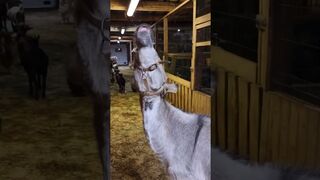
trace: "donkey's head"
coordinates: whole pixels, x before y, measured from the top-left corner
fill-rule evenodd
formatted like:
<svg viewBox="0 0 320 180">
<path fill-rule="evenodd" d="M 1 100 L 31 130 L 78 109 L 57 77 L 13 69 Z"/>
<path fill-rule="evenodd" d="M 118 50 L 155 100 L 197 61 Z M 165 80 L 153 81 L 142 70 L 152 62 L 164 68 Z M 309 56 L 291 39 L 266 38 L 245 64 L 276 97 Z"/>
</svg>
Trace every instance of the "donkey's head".
<svg viewBox="0 0 320 180">
<path fill-rule="evenodd" d="M 134 63 L 134 74 L 137 85 L 140 92 L 147 94 L 158 94 L 164 90 L 168 90 L 166 82 L 167 79 L 162 62 L 153 46 L 153 33 L 150 26 L 146 24 L 141 24 L 137 29 L 135 34 L 136 42 L 138 49 L 138 56 Z"/>
<path fill-rule="evenodd" d="M 139 48 L 146 47 L 153 47 L 154 41 L 154 37 L 153 32 L 150 25 L 146 24 L 142 24 L 137 27 L 135 35 L 137 47 Z"/>
</svg>

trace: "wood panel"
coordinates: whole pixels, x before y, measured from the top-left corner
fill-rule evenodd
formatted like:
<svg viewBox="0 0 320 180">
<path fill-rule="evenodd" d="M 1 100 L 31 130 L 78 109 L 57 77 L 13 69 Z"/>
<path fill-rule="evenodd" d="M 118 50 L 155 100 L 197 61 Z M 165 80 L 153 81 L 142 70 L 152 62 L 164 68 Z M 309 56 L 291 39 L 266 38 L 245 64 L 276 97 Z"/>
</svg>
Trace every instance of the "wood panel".
<svg viewBox="0 0 320 180">
<path fill-rule="evenodd" d="M 289 166 L 294 166 L 308 168 L 320 168 L 318 161 L 319 155 L 319 151 L 320 137 L 319 133 L 320 121 L 320 113 L 319 109 L 309 106 L 302 102 L 296 101 L 295 98 L 278 93 L 271 92 L 267 92 L 264 96 L 263 114 L 262 114 L 260 146 L 260 161 L 268 161 L 279 164 Z"/>
<path fill-rule="evenodd" d="M 209 21 L 199 24 L 196 25 L 196 28 L 197 30 L 202 28 L 207 27 L 211 25 L 211 21 L 209 19 Z"/>
<path fill-rule="evenodd" d="M 290 111 L 290 105 L 288 101 L 281 99 L 280 110 L 280 122 L 279 147 L 279 162 L 282 164 L 286 164 L 286 163 L 288 160 L 287 155 L 288 157 L 288 149 L 289 143 L 288 145 L 289 139 L 289 130 L 288 126 L 290 125 L 289 122 L 291 112 Z"/>
<path fill-rule="evenodd" d="M 250 83 L 250 89 L 249 94 L 250 97 L 249 106 L 249 149 L 250 159 L 257 161 L 258 160 L 259 142 L 260 121 L 261 101 L 262 97 L 260 87 L 259 87 L 254 84 Z"/>
<path fill-rule="evenodd" d="M 211 20 L 211 13 L 207 13 L 209 14 L 206 14 L 200 17 L 196 18 L 195 19 L 195 24 L 199 24 L 207 22 Z"/>
<path fill-rule="evenodd" d="M 233 73 L 247 80 L 247 81 L 255 83 L 257 78 L 256 76 L 257 74 L 257 63 L 253 62 L 224 50 L 222 48 L 213 46 L 212 49 L 213 63 L 220 67 L 222 67 L 228 71 Z"/>
<path fill-rule="evenodd" d="M 249 135 L 248 115 L 249 111 L 249 91 L 248 82 L 247 82 L 242 79 L 238 77 L 237 82 L 238 80 L 238 95 L 239 101 L 238 105 L 239 115 L 239 131 L 238 129 L 239 142 L 238 146 L 239 150 L 239 154 L 243 157 L 247 157 L 248 155 L 248 147 L 249 141 L 248 143 Z"/>
<path fill-rule="evenodd" d="M 169 102 L 176 107 L 183 110 L 184 111 L 188 112 L 192 112 L 191 103 L 192 105 L 192 98 L 191 94 L 192 94 L 191 90 L 190 86 L 191 88 L 190 82 L 185 80 L 181 78 L 168 73 L 166 73 L 168 78 L 168 82 L 171 83 L 173 83 L 177 85 L 177 93 L 168 93 L 167 97 L 166 97 Z"/>
<path fill-rule="evenodd" d="M 196 42 L 196 47 L 206 46 L 210 46 L 211 45 L 211 41 L 206 41 L 204 42 Z"/>
<path fill-rule="evenodd" d="M 227 93 L 227 126 L 227 140 L 228 150 L 231 152 L 236 152 L 237 150 L 237 139 L 238 131 L 237 133 L 238 127 L 238 118 L 237 99 L 237 94 L 236 96 L 237 91 L 237 87 L 236 80 L 234 74 L 228 72 L 227 77 L 227 88 L 228 86 Z"/>
<path fill-rule="evenodd" d="M 306 143 L 307 143 L 306 149 L 307 147 L 306 154 L 306 166 L 311 168 L 316 167 L 316 162 L 320 160 L 315 158 L 316 156 L 317 158 L 317 144 L 320 143 L 319 138 L 320 140 L 320 135 L 318 127 L 319 122 L 320 124 L 319 117 L 319 113 L 316 112 L 312 110 L 309 110 L 308 115 L 308 119 L 309 121 L 307 127 L 307 139 Z"/>
<path fill-rule="evenodd" d="M 214 144 L 221 148 L 237 154 L 246 157 L 253 161 L 270 162 L 286 166 L 294 166 L 308 168 L 320 168 L 320 164 L 318 160 L 320 159 L 320 109 L 297 99 L 280 93 L 263 91 L 262 87 L 259 86 L 233 74 L 220 67 L 215 66 L 217 81 L 217 87 L 215 103 L 216 110 L 214 114 Z"/>
<path fill-rule="evenodd" d="M 289 132 L 288 136 L 289 138 L 288 143 L 287 160 L 286 160 L 289 164 L 296 165 L 296 155 L 297 147 L 298 129 L 298 111 L 299 107 L 295 103 L 291 103 L 290 106 L 290 118 L 288 124 L 292 125 L 290 126 L 292 127 L 288 128 Z"/>
<path fill-rule="evenodd" d="M 281 102 L 279 98 L 275 98 L 275 97 L 271 99 L 271 108 L 270 108 L 272 112 L 271 115 L 271 124 L 269 131 L 271 131 L 271 133 L 269 137 L 271 140 L 271 159 L 274 163 L 275 162 L 278 160 L 279 147 L 280 129 L 281 122 L 280 115 L 280 108 Z"/>
<path fill-rule="evenodd" d="M 216 117 L 217 123 L 218 135 L 217 133 L 219 147 L 223 149 L 227 148 L 226 143 L 226 92 L 226 72 L 221 68 L 217 68 L 217 113 Z"/>
<path fill-rule="evenodd" d="M 301 145 L 305 144 L 305 143 L 307 139 L 306 132 L 307 128 L 306 126 L 307 124 L 305 123 L 307 119 L 306 118 L 307 112 L 306 114 L 306 109 L 300 106 L 299 105 L 298 114 L 298 132 L 297 147 L 298 147 L 296 152 L 295 152 L 297 157 L 296 162 L 296 164 L 301 165 L 305 165 L 306 154 L 305 153 L 306 147 Z"/>
<path fill-rule="evenodd" d="M 260 141 L 259 146 L 260 144 L 259 151 L 259 161 L 262 162 L 263 162 L 267 161 L 268 157 L 268 148 L 270 147 L 268 143 L 268 137 L 269 132 L 268 130 L 270 117 L 269 119 L 270 114 L 269 111 L 270 113 L 269 107 L 270 109 L 270 94 L 264 92 L 263 97 L 262 110 L 262 114 L 260 132 Z"/>
<path fill-rule="evenodd" d="M 192 112 L 209 116 L 211 116 L 211 96 L 201 92 L 197 91 L 193 91 L 192 94 L 192 104 L 193 104 L 192 108 Z"/>
</svg>

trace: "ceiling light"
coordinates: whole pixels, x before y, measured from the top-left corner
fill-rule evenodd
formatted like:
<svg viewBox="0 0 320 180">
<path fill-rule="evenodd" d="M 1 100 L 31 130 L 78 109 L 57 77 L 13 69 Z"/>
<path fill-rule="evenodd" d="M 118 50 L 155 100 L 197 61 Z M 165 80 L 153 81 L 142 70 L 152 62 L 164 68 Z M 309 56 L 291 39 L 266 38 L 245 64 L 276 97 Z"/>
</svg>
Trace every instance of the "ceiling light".
<svg viewBox="0 0 320 180">
<path fill-rule="evenodd" d="M 125 28 L 121 28 L 121 34 L 123 35 L 125 32 Z"/>
<path fill-rule="evenodd" d="M 117 41 L 118 45 L 120 42 L 118 39 Z"/>
<path fill-rule="evenodd" d="M 127 16 L 131 17 L 133 14 L 139 2 L 139 0 L 131 0 L 129 6 L 127 13 Z"/>
<path fill-rule="evenodd" d="M 119 35 L 118 39 L 121 40 L 121 37 Z"/>
<path fill-rule="evenodd" d="M 182 30 L 178 29 L 176 30 L 179 32 Z"/>
</svg>

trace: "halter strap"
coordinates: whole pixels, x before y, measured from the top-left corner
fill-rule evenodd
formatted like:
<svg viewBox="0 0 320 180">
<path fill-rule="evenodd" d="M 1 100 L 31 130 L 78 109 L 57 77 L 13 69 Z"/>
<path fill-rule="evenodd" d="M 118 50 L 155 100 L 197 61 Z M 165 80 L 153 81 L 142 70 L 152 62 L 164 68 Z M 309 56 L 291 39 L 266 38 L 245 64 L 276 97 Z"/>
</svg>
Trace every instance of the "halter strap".
<svg viewBox="0 0 320 180">
<path fill-rule="evenodd" d="M 156 63 L 153 64 L 146 68 L 139 66 L 135 67 L 142 72 L 142 78 L 145 85 L 148 89 L 147 91 L 141 92 L 139 93 L 143 96 L 156 96 L 161 95 L 159 96 L 163 97 L 165 96 L 167 92 L 171 92 L 176 93 L 177 90 L 175 85 L 174 84 L 170 84 L 166 83 L 167 79 L 167 77 L 165 74 L 165 81 L 160 88 L 154 91 L 153 90 L 149 90 L 148 81 L 146 75 L 147 72 L 149 72 L 153 71 L 159 67 L 159 64 L 162 64 L 166 62 L 164 60 L 158 59 Z"/>
<path fill-rule="evenodd" d="M 149 72 L 154 70 L 158 68 L 158 64 L 162 64 L 166 62 L 164 61 L 159 59 L 156 63 L 153 64 L 146 68 L 140 67 L 138 67 L 138 69 L 144 72 L 148 72 L 149 70 Z"/>
</svg>

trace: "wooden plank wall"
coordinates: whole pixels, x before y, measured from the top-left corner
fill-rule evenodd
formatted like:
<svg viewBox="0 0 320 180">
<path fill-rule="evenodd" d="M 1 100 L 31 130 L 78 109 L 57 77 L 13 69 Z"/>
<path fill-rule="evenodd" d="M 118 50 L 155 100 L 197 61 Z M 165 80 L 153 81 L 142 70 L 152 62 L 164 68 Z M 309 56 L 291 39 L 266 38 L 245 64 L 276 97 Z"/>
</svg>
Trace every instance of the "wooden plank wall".
<svg viewBox="0 0 320 180">
<path fill-rule="evenodd" d="M 239 154 L 243 157 L 252 159 L 253 160 L 258 160 L 259 144 L 259 133 L 261 110 L 260 105 L 262 101 L 262 96 L 263 94 L 261 88 L 239 77 L 232 73 L 226 71 L 222 68 L 216 68 L 217 84 L 217 95 L 215 103 L 217 111 L 215 116 L 216 120 L 215 124 L 218 130 L 214 133 L 216 137 L 216 144 L 221 148 L 233 153 Z"/>
<path fill-rule="evenodd" d="M 267 92 L 264 98 L 266 100 L 263 104 L 264 112 L 262 118 L 263 126 L 261 126 L 260 159 L 262 161 L 270 161 L 278 163 L 278 164 L 294 166 L 310 168 L 316 168 L 320 169 L 320 114 L 320 110 L 310 106 L 307 106 L 306 104 L 291 97 L 271 92 Z"/>
<path fill-rule="evenodd" d="M 177 85 L 177 93 L 168 93 L 166 97 L 168 101 L 176 107 L 181 109 L 184 111 L 188 112 L 192 112 L 192 94 L 190 82 L 176 76 L 167 73 L 168 81 L 168 83 L 173 83 Z"/>
<path fill-rule="evenodd" d="M 262 94 L 261 88 L 254 85 L 255 84 L 250 83 L 230 72 L 225 71 L 223 68 L 216 68 L 217 84 L 217 96 L 215 99 L 214 105 L 216 110 L 215 118 L 216 122 L 215 123 L 217 131 L 213 132 L 216 139 L 216 144 L 221 148 L 240 155 L 247 158 L 254 159 L 258 159 L 258 153 L 259 131 L 260 121 L 259 121 L 261 110 L 260 106 Z"/>
<path fill-rule="evenodd" d="M 211 96 L 208 95 L 198 91 L 193 91 L 192 94 L 192 112 L 204 115 L 211 116 Z"/>
<path fill-rule="evenodd" d="M 216 96 L 213 103 L 215 112 L 213 116 L 214 129 L 213 134 L 214 139 L 213 143 L 220 148 L 239 155 L 245 158 L 248 158 L 253 161 L 270 162 L 282 165 L 312 168 L 320 168 L 320 110 L 307 105 L 290 97 L 274 92 L 265 92 L 261 87 L 249 82 L 222 68 L 216 68 L 217 86 Z"/>
<path fill-rule="evenodd" d="M 168 101 L 176 107 L 182 109 L 183 111 L 196 113 L 211 116 L 211 98 L 209 95 L 196 91 L 192 91 L 190 82 L 173 75 L 167 73 L 168 81 L 169 83 L 173 83 L 177 85 L 178 89 L 177 93 L 168 93 L 166 97 Z"/>
</svg>

